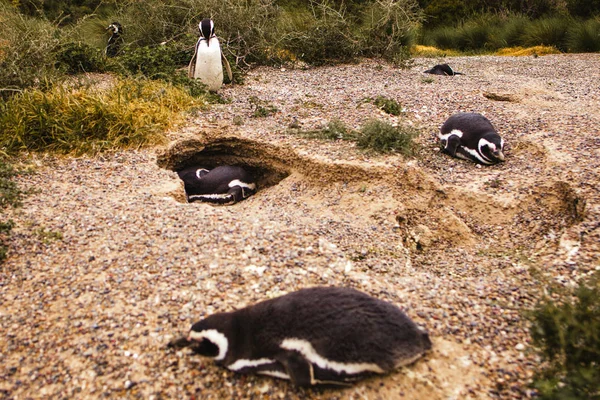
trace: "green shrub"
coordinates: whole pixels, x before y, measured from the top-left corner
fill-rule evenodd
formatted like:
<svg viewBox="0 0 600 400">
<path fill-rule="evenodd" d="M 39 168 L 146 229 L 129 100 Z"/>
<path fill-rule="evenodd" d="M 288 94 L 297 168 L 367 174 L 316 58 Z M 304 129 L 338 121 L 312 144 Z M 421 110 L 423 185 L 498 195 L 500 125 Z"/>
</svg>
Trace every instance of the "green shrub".
<svg viewBox="0 0 600 400">
<path fill-rule="evenodd" d="M 537 373 L 534 379 L 534 387 L 538 389 L 541 399 L 598 399 L 600 394 L 600 281 L 596 275 L 587 285 L 583 284 L 572 294 L 563 294 L 563 301 L 558 301 L 547 298 L 539 303 L 531 316 L 532 321 L 531 332 L 533 343 L 539 350 L 543 360 L 547 362 L 547 367 Z"/>
<path fill-rule="evenodd" d="M 352 24 L 342 5 L 338 8 L 328 0 L 311 2 L 310 10 L 296 12 L 294 16 L 286 22 L 282 21 L 279 25 L 281 39 L 279 43 L 279 47 L 288 51 L 295 55 L 298 59 L 314 65 L 320 65 L 333 62 L 347 62 L 355 60 L 361 51 L 355 33 L 351 30 Z M 290 18 L 289 13 L 282 16 Z"/>
<path fill-rule="evenodd" d="M 178 62 L 178 55 L 171 51 L 171 48 L 164 46 L 157 46 L 153 47 L 145 46 L 128 50 L 114 60 L 115 65 L 114 69 L 123 74 L 133 76 L 141 74 L 150 79 L 157 79 L 162 78 L 167 79 L 174 74 L 176 70 L 180 65 Z M 192 54 L 188 56 L 191 58 Z"/>
<path fill-rule="evenodd" d="M 155 81 L 125 79 L 114 82 L 109 89 L 96 90 L 88 87 L 70 89 L 58 86 L 49 91 L 27 90 L 4 103 L 0 103 L 0 146 L 7 154 L 23 150 L 40 151 L 54 151 L 79 154 L 155 144 L 164 141 L 163 132 L 177 122 L 180 113 L 194 106 L 204 106 L 204 101 L 193 98 L 183 91 L 171 85 Z"/>
<path fill-rule="evenodd" d="M 382 153 L 393 152 L 397 152 L 405 155 L 410 156 L 415 154 L 416 147 L 414 140 L 419 134 L 418 130 L 409 126 L 393 126 L 389 123 L 376 119 L 371 119 L 364 124 L 357 136 L 356 141 L 359 148 L 375 150 Z"/>
<path fill-rule="evenodd" d="M 400 103 L 393 99 L 387 98 L 383 96 L 378 96 L 374 99 L 368 98 L 364 100 L 368 102 L 373 102 L 374 105 L 383 111 L 391 115 L 398 116 L 402 113 L 402 107 Z"/>
<path fill-rule="evenodd" d="M 60 45 L 56 58 L 56 66 L 59 70 L 63 70 L 68 74 L 75 74 L 85 72 L 104 72 L 106 68 L 106 64 L 102 50 L 96 49 L 85 43 L 81 42 L 68 42 Z"/>
<path fill-rule="evenodd" d="M 593 19 L 577 24 L 573 24 L 569 30 L 567 40 L 569 52 L 600 52 L 600 19 Z"/>
<path fill-rule="evenodd" d="M 358 18 L 362 20 L 359 31 L 363 56 L 374 57 L 381 57 L 392 60 L 403 53 L 403 49 L 407 49 L 416 43 L 416 33 L 423 16 L 416 0 L 398 0 L 396 1 L 377 1 L 368 3 Z"/>
</svg>

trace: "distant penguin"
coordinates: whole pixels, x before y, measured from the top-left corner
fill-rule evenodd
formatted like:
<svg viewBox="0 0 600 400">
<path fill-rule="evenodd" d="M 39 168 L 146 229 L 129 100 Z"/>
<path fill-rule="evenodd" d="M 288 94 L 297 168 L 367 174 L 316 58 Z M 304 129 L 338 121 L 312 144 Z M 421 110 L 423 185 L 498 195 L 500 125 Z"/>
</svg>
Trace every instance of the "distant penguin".
<svg viewBox="0 0 600 400">
<path fill-rule="evenodd" d="M 253 179 L 249 173 L 241 167 L 237 166 L 219 166 L 211 170 L 195 167 L 190 167 L 177 172 L 183 182 L 188 202 L 199 201 L 220 204 L 233 204 L 248 197 L 256 192 L 256 185 Z"/>
<path fill-rule="evenodd" d="M 232 75 L 230 66 L 227 60 L 221 52 L 220 44 L 218 39 L 214 32 L 214 22 L 208 18 L 204 18 L 199 25 L 200 37 L 195 47 L 195 52 L 189 65 L 188 70 L 188 74 L 190 78 L 199 79 L 207 86 L 209 90 L 215 92 L 220 88 L 223 83 L 223 69 L 221 59 L 224 62 L 228 73 L 229 79 L 232 80 Z"/>
<path fill-rule="evenodd" d="M 504 142 L 488 119 L 479 113 L 459 113 L 448 118 L 441 128 L 439 135 L 440 143 L 444 152 L 453 156 L 473 161 L 477 163 L 486 164 L 494 164 L 504 161 Z"/>
<path fill-rule="evenodd" d="M 461 75 L 463 74 L 459 72 L 455 72 L 448 64 L 439 64 L 437 65 L 436 65 L 432 68 L 423 72 L 426 73 L 437 75 L 444 75 L 448 76 Z"/>
<path fill-rule="evenodd" d="M 169 347 L 189 347 L 198 354 L 212 358 L 219 364 L 239 373 L 256 373 L 291 380 L 296 386 L 307 386 L 321 384 L 345 385 L 369 375 L 387 373 L 399 367 L 413 363 L 432 347 L 428 334 L 420 328 L 396 306 L 351 288 L 329 287 L 315 287 L 301 290 L 234 311 L 214 314 L 192 325 L 188 335 L 169 343 Z"/>
<path fill-rule="evenodd" d="M 106 56 L 110 57 L 114 57 L 118 55 L 122 46 L 124 41 L 122 36 L 123 32 L 122 25 L 118 22 L 114 22 L 109 25 L 106 29 L 111 32 L 111 36 L 109 37 L 105 51 Z"/>
</svg>

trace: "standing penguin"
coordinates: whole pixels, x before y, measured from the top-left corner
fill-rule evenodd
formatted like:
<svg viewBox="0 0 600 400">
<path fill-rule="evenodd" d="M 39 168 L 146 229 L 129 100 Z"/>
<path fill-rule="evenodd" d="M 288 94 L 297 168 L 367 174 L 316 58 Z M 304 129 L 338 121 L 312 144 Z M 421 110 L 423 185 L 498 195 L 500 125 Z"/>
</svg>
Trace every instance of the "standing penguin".
<svg viewBox="0 0 600 400">
<path fill-rule="evenodd" d="M 504 149 L 504 142 L 491 123 L 487 118 L 478 113 L 458 113 L 448 118 L 441 128 L 439 136 L 440 143 L 444 152 L 452 156 L 469 160 L 479 163 L 488 165 L 498 163 L 504 160 L 503 147 Z"/>
<path fill-rule="evenodd" d="M 415 361 L 432 347 L 428 334 L 422 330 L 396 306 L 351 288 L 329 287 L 315 287 L 300 290 L 235 311 L 214 314 L 192 325 L 189 334 L 169 343 L 169 347 L 191 347 L 194 352 L 212 358 L 218 363 L 233 371 L 241 373 L 256 373 L 291 380 L 295 385 L 302 386 L 321 384 L 331 384 L 344 385 L 374 373 L 383 374 Z"/>
<path fill-rule="evenodd" d="M 229 79 L 232 80 L 232 74 L 230 65 L 225 56 L 222 54 L 219 41 L 214 32 L 214 22 L 208 18 L 204 18 L 199 25 L 200 37 L 195 47 L 195 52 L 190 62 L 188 69 L 188 77 L 200 80 L 207 85 L 209 90 L 214 92 L 218 90 L 223 83 L 223 70 L 221 60 L 225 63 Z"/>
<path fill-rule="evenodd" d="M 423 72 L 426 73 L 437 75 L 445 75 L 447 76 L 462 75 L 462 73 L 454 71 L 448 64 L 438 64 L 430 69 Z"/>
<path fill-rule="evenodd" d="M 248 197 L 256 192 L 256 185 L 251 175 L 241 167 L 237 166 L 219 166 L 211 170 L 195 167 L 186 168 L 177 172 L 183 182 L 188 202 L 199 201 L 220 204 L 233 204 Z"/>
<path fill-rule="evenodd" d="M 112 22 L 106 29 L 110 31 L 111 35 L 108 40 L 107 45 L 105 51 L 105 55 L 108 57 L 115 57 L 119 52 L 122 45 L 124 41 L 122 36 L 123 32 L 122 25 L 118 22 Z"/>
</svg>

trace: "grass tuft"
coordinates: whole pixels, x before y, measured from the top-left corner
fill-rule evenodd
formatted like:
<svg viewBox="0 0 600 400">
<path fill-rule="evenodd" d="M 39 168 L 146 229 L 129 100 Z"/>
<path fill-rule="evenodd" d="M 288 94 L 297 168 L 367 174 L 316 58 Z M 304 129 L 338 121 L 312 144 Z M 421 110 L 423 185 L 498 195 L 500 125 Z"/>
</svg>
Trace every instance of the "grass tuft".
<svg viewBox="0 0 600 400">
<path fill-rule="evenodd" d="M 117 79 L 109 89 L 96 89 L 87 87 L 68 88 L 64 86 L 57 86 L 47 92 L 35 89 L 26 90 L 0 105 L 0 146 L 6 153 L 15 153 L 21 151 L 56 151 L 60 153 L 91 154 L 112 149 L 139 147 L 161 143 L 165 140 L 164 131 L 175 125 L 181 117 L 182 112 L 196 106 L 201 107 L 205 105 L 204 101 L 194 98 L 182 90 L 165 82 L 128 79 Z"/>
<path fill-rule="evenodd" d="M 414 139 L 419 135 L 419 131 L 415 128 L 408 126 L 394 126 L 387 122 L 376 119 L 371 119 L 365 123 L 358 134 L 356 140 L 358 148 L 374 150 L 381 153 L 396 152 L 410 157 L 416 153 L 416 146 Z"/>
</svg>

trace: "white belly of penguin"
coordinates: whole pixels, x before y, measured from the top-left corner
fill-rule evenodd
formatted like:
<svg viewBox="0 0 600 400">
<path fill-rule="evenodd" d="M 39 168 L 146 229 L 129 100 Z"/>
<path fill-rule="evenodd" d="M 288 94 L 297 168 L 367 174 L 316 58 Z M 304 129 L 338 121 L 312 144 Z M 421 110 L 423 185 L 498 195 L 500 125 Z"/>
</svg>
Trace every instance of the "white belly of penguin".
<svg viewBox="0 0 600 400">
<path fill-rule="evenodd" d="M 201 40 L 198 46 L 196 58 L 196 62 L 194 72 L 194 78 L 199 79 L 205 84 L 207 85 L 210 91 L 217 91 L 222 86 L 223 80 L 223 69 L 221 61 L 221 51 L 219 42 L 217 38 L 215 37 L 210 39 L 210 46 L 208 46 L 206 40 Z"/>
</svg>

